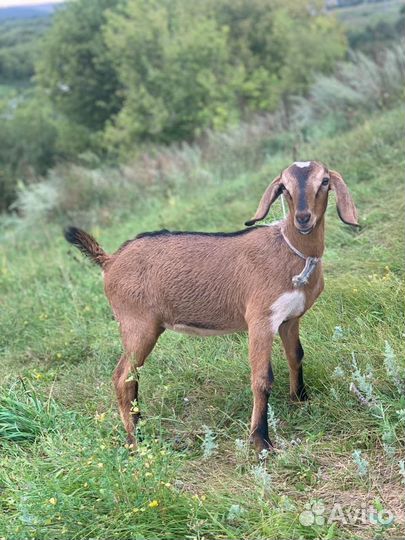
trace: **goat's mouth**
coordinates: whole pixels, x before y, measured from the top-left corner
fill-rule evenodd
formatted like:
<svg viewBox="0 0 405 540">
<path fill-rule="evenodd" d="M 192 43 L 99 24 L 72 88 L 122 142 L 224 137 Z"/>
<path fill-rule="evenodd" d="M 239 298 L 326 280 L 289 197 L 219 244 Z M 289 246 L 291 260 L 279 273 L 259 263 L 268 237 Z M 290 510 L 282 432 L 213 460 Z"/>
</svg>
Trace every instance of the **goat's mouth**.
<svg viewBox="0 0 405 540">
<path fill-rule="evenodd" d="M 314 223 L 308 227 L 304 227 L 296 226 L 297 229 L 299 233 L 303 235 L 307 235 L 311 233 L 313 230 L 315 226 L 315 223 Z"/>
</svg>

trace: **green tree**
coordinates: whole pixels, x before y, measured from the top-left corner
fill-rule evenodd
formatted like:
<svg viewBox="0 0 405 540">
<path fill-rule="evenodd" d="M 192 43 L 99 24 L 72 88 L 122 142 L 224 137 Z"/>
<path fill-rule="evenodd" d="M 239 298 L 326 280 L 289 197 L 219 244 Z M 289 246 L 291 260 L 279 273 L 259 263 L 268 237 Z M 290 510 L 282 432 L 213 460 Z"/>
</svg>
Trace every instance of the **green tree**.
<svg viewBox="0 0 405 540">
<path fill-rule="evenodd" d="M 245 70 L 245 78 L 240 94 L 242 108 L 255 111 L 261 110 L 271 111 L 279 107 L 280 103 L 288 104 L 290 95 L 304 94 L 314 80 L 317 71 L 323 73 L 332 71 L 337 61 L 343 57 L 347 48 L 345 34 L 334 17 L 324 14 L 324 2 L 317 0 L 248 0 L 220 0 L 216 3 L 219 20 L 230 28 L 230 46 L 232 50 L 232 57 L 237 63 L 242 62 Z"/>
<path fill-rule="evenodd" d="M 327 73 L 345 53 L 346 45 L 344 35 L 333 17 L 324 15 L 322 0 L 206 0 L 199 2 L 184 0 L 78 0 L 69 4 L 58 14 L 46 39 L 41 60 L 38 67 L 38 80 L 60 112 L 66 116 L 64 135 L 69 147 L 74 147 L 75 126 L 81 129 L 81 141 L 86 130 L 97 134 L 89 136 L 88 142 L 101 141 L 108 150 L 131 150 L 136 143 L 147 141 L 167 142 L 191 139 L 208 127 L 220 128 L 252 112 L 273 111 L 283 103 L 287 127 L 291 96 L 305 93 L 317 72 Z"/>
<path fill-rule="evenodd" d="M 135 141 L 156 140 L 165 142 L 189 139 L 201 130 L 210 126 L 221 127 L 238 117 L 236 94 L 243 72 L 234 69 L 231 63 L 227 27 L 219 25 L 207 3 L 198 4 L 183 0 L 131 0 L 120 12 L 110 13 L 105 31 L 106 41 L 124 87 L 125 104 L 107 130 L 106 137 L 108 144 L 130 147 Z"/>
<path fill-rule="evenodd" d="M 165 142 L 191 138 L 206 127 L 220 127 L 244 114 L 254 111 L 272 111 L 284 104 L 287 122 L 290 105 L 290 96 L 305 93 L 317 72 L 329 72 L 346 51 L 345 37 L 334 18 L 323 14 L 323 2 L 302 0 L 206 0 L 201 3 L 193 3 L 186 0 L 130 0 L 124 8 L 109 15 L 105 32 L 106 42 L 124 88 L 124 106 L 107 128 L 106 139 L 108 145 L 131 147 L 135 141 L 156 140 Z"/>
<path fill-rule="evenodd" d="M 37 77 L 39 84 L 55 105 L 58 111 L 64 114 L 72 121 L 93 130 L 102 130 L 107 119 L 120 110 L 122 101 L 119 91 L 120 85 L 106 48 L 101 29 L 105 21 L 106 10 L 116 8 L 120 0 L 78 0 L 67 4 L 56 15 L 51 28 L 45 37 L 40 60 L 37 65 Z"/>
</svg>

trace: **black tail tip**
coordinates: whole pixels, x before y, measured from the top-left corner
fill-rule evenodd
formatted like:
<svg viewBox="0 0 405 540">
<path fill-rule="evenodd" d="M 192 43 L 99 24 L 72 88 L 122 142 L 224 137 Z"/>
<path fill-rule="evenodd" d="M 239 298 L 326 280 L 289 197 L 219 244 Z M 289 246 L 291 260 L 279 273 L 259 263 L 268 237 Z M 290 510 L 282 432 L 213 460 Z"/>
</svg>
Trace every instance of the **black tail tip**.
<svg viewBox="0 0 405 540">
<path fill-rule="evenodd" d="M 70 243 L 75 245 L 79 244 L 78 239 L 79 236 L 81 232 L 81 230 L 75 227 L 71 226 L 64 228 L 64 236 L 66 240 Z"/>
<path fill-rule="evenodd" d="M 244 223 L 246 227 L 247 225 L 248 227 L 253 225 L 255 224 L 257 220 L 253 219 L 248 221 L 247 221 Z"/>
</svg>

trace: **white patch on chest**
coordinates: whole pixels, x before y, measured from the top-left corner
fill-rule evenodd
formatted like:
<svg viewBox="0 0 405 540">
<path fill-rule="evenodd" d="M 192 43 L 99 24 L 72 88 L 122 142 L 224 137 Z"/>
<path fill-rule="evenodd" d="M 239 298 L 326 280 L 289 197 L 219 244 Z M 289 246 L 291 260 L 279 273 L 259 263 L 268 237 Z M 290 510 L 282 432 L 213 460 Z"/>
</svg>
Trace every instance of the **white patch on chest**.
<svg viewBox="0 0 405 540">
<path fill-rule="evenodd" d="M 272 314 L 271 317 L 271 323 L 273 332 L 276 333 L 283 322 L 288 319 L 299 316 L 303 313 L 305 306 L 305 295 L 303 291 L 293 291 L 284 293 L 272 304 L 271 309 Z"/>
<path fill-rule="evenodd" d="M 294 162 L 294 165 L 300 168 L 304 168 L 309 167 L 311 162 L 309 161 L 305 161 L 307 162 Z"/>
</svg>

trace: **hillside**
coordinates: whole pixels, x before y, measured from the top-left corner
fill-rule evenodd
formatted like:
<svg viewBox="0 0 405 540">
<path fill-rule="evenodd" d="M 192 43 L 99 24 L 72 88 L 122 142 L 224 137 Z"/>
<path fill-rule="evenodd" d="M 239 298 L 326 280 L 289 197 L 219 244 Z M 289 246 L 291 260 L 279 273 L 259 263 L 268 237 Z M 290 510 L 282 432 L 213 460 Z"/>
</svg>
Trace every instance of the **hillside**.
<svg viewBox="0 0 405 540">
<path fill-rule="evenodd" d="M 151 157 L 141 168 L 84 172 L 79 168 L 66 170 L 25 197 L 26 219 L 4 219 L 0 251 L 1 396 L 0 401 L 0 537 L 13 539 L 100 538 L 342 538 L 399 537 L 405 533 L 405 509 L 403 500 L 405 399 L 401 392 L 405 370 L 403 337 L 404 303 L 403 150 L 401 140 L 403 109 L 377 113 L 353 130 L 300 147 L 300 159 L 320 159 L 344 175 L 359 209 L 362 231 L 355 233 L 338 221 L 332 197 L 327 216 L 326 285 L 324 294 L 302 322 L 306 380 L 312 401 L 299 407 L 288 402 L 288 370 L 278 340 L 274 352 L 275 384 L 269 416 L 277 452 L 261 465 L 247 446 L 251 398 L 246 335 L 235 335 L 203 340 L 165 332 L 142 372 L 140 405 L 144 414 L 141 445 L 134 456 L 127 450 L 111 387 L 111 375 L 120 354 L 119 333 L 102 290 L 101 273 L 67 246 L 61 234 L 62 224 L 73 221 L 90 229 L 109 252 L 141 231 L 161 228 L 217 231 L 240 229 L 270 181 L 292 158 L 253 129 L 218 139 L 209 152 L 186 146 L 161 155 L 159 169 Z M 378 514 L 377 523 L 350 521 L 348 511 Z M 336 503 L 340 504 L 346 519 L 329 519 Z M 50 198 L 60 197 L 59 213 L 48 211 Z M 383 509 L 396 514 L 394 521 L 385 520 Z M 279 205 L 269 218 L 278 219 L 282 213 Z M 353 382 L 363 400 L 349 389 Z M 152 182 L 157 169 L 160 182 Z"/>
<path fill-rule="evenodd" d="M 22 5 L 8 6 L 0 6 L 0 23 L 2 21 L 31 19 L 39 17 L 43 17 L 51 14 L 57 9 L 61 2 L 45 2 L 41 4 L 27 5 L 21 2 Z"/>
</svg>

